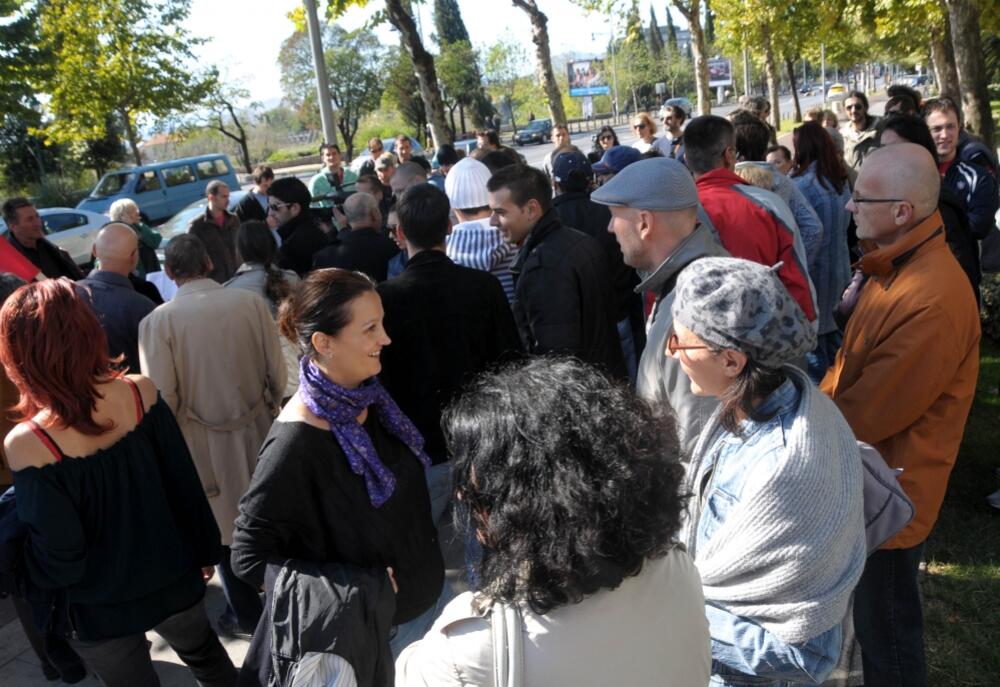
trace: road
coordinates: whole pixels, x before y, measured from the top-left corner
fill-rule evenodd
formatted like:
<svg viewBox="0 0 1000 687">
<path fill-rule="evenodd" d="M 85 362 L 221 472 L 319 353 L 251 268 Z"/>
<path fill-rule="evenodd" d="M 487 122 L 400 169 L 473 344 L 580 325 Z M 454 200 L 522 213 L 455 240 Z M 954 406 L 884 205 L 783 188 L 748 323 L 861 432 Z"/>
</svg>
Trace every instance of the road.
<svg viewBox="0 0 1000 687">
<path fill-rule="evenodd" d="M 539 145 L 521 146 L 515 148 L 526 160 L 529 165 L 541 168 L 545 156 L 553 149 L 549 143 Z M 576 146 L 585 153 L 589 152 L 593 146 L 592 137 L 596 130 L 571 135 L 571 143 Z M 624 145 L 630 145 L 639 139 L 627 124 L 614 127 L 620 143 Z M 800 96 L 800 106 L 803 112 L 812 107 L 822 105 L 822 98 L 819 94 L 812 96 Z M 790 115 L 793 110 L 793 100 L 790 95 L 782 97 L 780 104 L 781 112 Z M 721 116 L 725 116 L 737 108 L 737 104 L 732 104 L 714 108 L 712 113 Z"/>
</svg>

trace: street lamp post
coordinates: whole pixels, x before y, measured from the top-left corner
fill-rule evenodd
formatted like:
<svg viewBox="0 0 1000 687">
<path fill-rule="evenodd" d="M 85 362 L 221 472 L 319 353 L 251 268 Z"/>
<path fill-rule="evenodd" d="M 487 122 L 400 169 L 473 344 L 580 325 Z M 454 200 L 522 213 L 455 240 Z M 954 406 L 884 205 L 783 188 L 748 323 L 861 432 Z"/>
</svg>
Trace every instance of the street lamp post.
<svg viewBox="0 0 1000 687">
<path fill-rule="evenodd" d="M 336 131 L 331 99 L 327 72 L 326 72 L 316 0 L 304 0 L 311 46 L 322 126 L 324 134 L 324 142 L 336 144 Z"/>
</svg>

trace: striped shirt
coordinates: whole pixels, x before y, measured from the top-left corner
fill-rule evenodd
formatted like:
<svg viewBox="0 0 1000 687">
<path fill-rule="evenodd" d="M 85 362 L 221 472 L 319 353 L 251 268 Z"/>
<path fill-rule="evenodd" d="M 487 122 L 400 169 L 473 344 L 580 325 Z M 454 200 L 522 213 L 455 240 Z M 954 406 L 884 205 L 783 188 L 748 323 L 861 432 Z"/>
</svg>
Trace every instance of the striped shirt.
<svg viewBox="0 0 1000 687">
<path fill-rule="evenodd" d="M 447 240 L 446 254 L 457 264 L 491 273 L 499 279 L 509 303 L 514 299 L 514 286 L 510 268 L 518 249 L 504 240 L 499 230 L 489 225 L 489 218 L 455 224 Z"/>
</svg>

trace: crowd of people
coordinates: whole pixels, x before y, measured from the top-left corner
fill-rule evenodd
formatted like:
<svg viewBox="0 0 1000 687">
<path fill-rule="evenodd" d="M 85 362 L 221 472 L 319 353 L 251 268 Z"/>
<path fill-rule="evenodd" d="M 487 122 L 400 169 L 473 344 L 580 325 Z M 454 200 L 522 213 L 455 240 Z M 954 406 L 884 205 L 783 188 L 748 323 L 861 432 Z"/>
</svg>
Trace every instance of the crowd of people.
<svg viewBox="0 0 1000 687">
<path fill-rule="evenodd" d="M 48 677 L 76 683 L 92 671 L 109 687 L 158 684 L 144 633 L 155 629 L 204 685 L 492 685 L 514 673 L 527 684 L 819 685 L 839 662 L 854 626 L 868 685 L 926 685 L 918 565 L 941 506 L 974 395 L 979 362 L 979 247 L 997 211 L 996 160 L 961 127 L 961 110 L 953 101 L 893 92 L 884 118 L 871 116 L 864 93 L 846 96 L 847 124 L 820 110 L 795 129 L 791 147 L 778 145 L 762 98 L 725 117 L 697 116 L 674 102 L 661 110 L 662 137 L 650 113 L 634 117 L 635 145 L 622 145 L 611 126 L 596 132 L 590 152 L 573 147 L 565 125 L 553 126 L 553 149 L 538 170 L 485 129 L 470 156 L 442 145 L 432 166 L 401 134 L 389 152 L 374 138 L 359 175 L 344 167 L 337 145 L 321 146 L 322 169 L 307 184 L 262 165 L 233 213 L 225 183 L 209 183 L 206 210 L 166 246 L 162 269 L 178 290 L 166 302 L 144 276 L 159 269 L 159 233 L 143 224 L 134 203 L 114 208 L 94 247 L 95 267 L 85 278 L 70 257 L 47 240 L 33 203 L 18 197 L 2 205 L 18 273 L 0 275 L 5 453 L 15 485 L 0 501 L 0 577 Z M 894 469 L 914 515 L 874 543 L 867 529 L 862 441 Z M 465 555 L 464 583 L 447 580 L 439 533 L 451 512 Z M 211 624 L 204 603 L 206 584 L 217 572 L 227 605 Z M 242 668 L 234 667 L 216 632 L 251 639 Z"/>
</svg>

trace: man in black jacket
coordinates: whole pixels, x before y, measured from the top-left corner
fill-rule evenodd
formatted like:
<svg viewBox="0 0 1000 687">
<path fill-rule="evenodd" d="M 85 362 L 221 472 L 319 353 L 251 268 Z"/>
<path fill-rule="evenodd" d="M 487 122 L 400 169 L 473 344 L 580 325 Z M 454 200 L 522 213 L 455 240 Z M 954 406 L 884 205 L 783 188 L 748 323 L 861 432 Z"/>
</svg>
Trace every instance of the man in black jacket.
<svg viewBox="0 0 1000 687">
<path fill-rule="evenodd" d="M 335 267 L 363 272 L 376 281 L 381 282 L 386 280 L 388 261 L 398 253 L 399 249 L 393 241 L 381 234 L 382 219 L 376 198 L 369 193 L 357 192 L 349 197 L 344 203 L 344 211 L 348 224 L 326 247 L 316 253 L 313 263 L 314 269 Z"/>
<path fill-rule="evenodd" d="M 435 464 L 427 473 L 435 523 L 447 504 L 451 483 L 450 468 L 440 422 L 441 412 L 464 383 L 501 360 L 518 355 L 521 349 L 517 328 L 499 280 L 492 274 L 455 264 L 445 253 L 450 207 L 446 193 L 425 182 L 405 190 L 397 205 L 397 232 L 411 256 L 402 274 L 378 286 L 385 314 L 384 327 L 393 344 L 383 348 L 381 381 L 406 415 L 412 420 L 426 440 L 425 449 Z"/>
<path fill-rule="evenodd" d="M 640 283 L 635 270 L 625 264 L 621 250 L 613 235 L 607 230 L 612 217 L 609 209 L 590 200 L 590 193 L 593 177 L 591 166 L 586 156 L 577 150 L 558 154 L 553 162 L 553 182 L 554 196 L 552 205 L 563 225 L 582 231 L 597 240 L 605 254 L 613 281 L 615 318 L 629 379 L 633 384 L 636 380 L 638 359 L 645 345 L 645 330 L 641 297 L 633 290 Z"/>
<path fill-rule="evenodd" d="M 7 239 L 12 246 L 39 269 L 48 278 L 67 277 L 74 281 L 81 279 L 83 275 L 68 253 L 50 242 L 45 237 L 42 219 L 32 202 L 22 197 L 8 199 L 3 205 L 2 214 L 8 229 Z"/>
<path fill-rule="evenodd" d="M 281 239 L 277 263 L 280 268 L 293 270 L 302 277 L 311 270 L 315 254 L 327 244 L 327 237 L 314 220 L 309 209 L 311 198 L 310 191 L 302 181 L 295 177 L 286 177 L 273 182 L 268 191 L 269 215 L 273 215 L 278 225 L 278 234 Z"/>
<path fill-rule="evenodd" d="M 253 169 L 252 178 L 255 185 L 240 200 L 235 207 L 234 211 L 241 223 L 252 220 L 265 221 L 267 216 L 268 190 L 275 178 L 273 170 L 269 165 L 259 165 Z"/>
<path fill-rule="evenodd" d="M 577 230 L 564 227 L 552 207 L 552 189 L 544 173 L 532 167 L 513 165 L 498 170 L 490 179 L 488 187 L 493 226 L 497 226 L 508 242 L 520 246 L 520 251 L 511 269 L 515 282 L 515 298 L 511 305 L 525 348 L 535 354 L 557 353 L 575 356 L 586 362 L 600 366 L 613 375 L 626 378 L 626 370 L 616 329 L 613 288 L 605 255 L 596 240 Z"/>
</svg>

